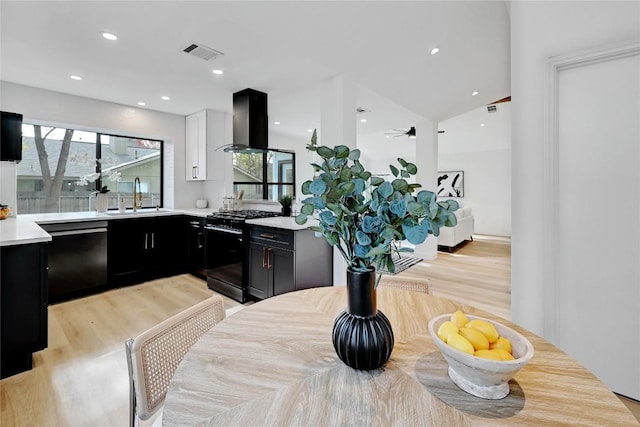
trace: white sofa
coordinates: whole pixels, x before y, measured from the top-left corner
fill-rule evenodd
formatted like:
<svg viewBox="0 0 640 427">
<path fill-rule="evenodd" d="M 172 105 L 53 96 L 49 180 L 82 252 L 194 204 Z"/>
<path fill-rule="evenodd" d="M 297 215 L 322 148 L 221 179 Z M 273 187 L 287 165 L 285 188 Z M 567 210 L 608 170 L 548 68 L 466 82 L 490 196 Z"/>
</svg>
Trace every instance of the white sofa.
<svg viewBox="0 0 640 427">
<path fill-rule="evenodd" d="M 457 225 L 454 227 L 442 227 L 440 230 L 440 234 L 437 239 L 438 246 L 446 247 L 451 252 L 454 247 L 466 240 L 473 240 L 474 226 L 474 218 L 470 206 L 458 208 L 458 210 L 454 212 L 457 218 Z"/>
</svg>

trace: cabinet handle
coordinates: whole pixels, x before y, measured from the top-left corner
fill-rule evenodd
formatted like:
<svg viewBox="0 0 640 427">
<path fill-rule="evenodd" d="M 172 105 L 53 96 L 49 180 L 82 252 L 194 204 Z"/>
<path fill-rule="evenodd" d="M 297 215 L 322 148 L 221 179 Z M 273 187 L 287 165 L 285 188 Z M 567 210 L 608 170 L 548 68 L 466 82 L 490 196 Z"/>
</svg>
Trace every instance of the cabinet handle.
<svg viewBox="0 0 640 427">
<path fill-rule="evenodd" d="M 147 250 L 148 248 L 148 233 L 145 233 L 144 242 L 144 249 Z"/>
<path fill-rule="evenodd" d="M 154 249 L 155 247 L 155 232 L 152 232 L 151 235 L 151 248 Z"/>
<path fill-rule="evenodd" d="M 197 166 L 193 166 L 192 169 L 192 177 L 193 179 L 197 179 L 197 171 L 198 167 Z"/>
<path fill-rule="evenodd" d="M 266 258 L 266 247 L 262 247 L 262 267 L 265 268 L 267 264 L 266 263 L 265 256 Z"/>
<path fill-rule="evenodd" d="M 200 232 L 198 234 L 197 243 L 198 249 L 202 249 L 204 247 L 203 242 L 204 233 Z"/>
<path fill-rule="evenodd" d="M 271 261 L 271 257 L 272 249 L 270 248 L 268 248 L 267 253 L 267 269 L 271 269 L 272 266 Z"/>
<path fill-rule="evenodd" d="M 261 233 L 259 236 L 262 238 L 271 239 L 275 239 L 275 236 L 270 234 Z"/>
</svg>

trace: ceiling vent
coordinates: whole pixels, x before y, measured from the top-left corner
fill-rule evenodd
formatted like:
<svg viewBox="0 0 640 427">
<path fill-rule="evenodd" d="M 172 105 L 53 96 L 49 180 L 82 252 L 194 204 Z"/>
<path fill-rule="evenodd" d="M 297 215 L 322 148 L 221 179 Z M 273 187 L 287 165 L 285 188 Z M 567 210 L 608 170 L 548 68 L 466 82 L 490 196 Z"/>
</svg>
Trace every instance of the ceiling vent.
<svg viewBox="0 0 640 427">
<path fill-rule="evenodd" d="M 206 61 L 214 59 L 219 55 L 225 55 L 221 52 L 198 43 L 192 42 L 183 49 L 184 52 L 197 57 Z"/>
<path fill-rule="evenodd" d="M 362 107 L 357 107 L 356 109 L 356 113 L 359 114 L 361 114 L 371 112 L 371 110 L 366 109 Z"/>
<path fill-rule="evenodd" d="M 488 105 L 487 108 L 488 113 L 496 113 L 497 111 L 497 106 L 495 105 Z"/>
</svg>

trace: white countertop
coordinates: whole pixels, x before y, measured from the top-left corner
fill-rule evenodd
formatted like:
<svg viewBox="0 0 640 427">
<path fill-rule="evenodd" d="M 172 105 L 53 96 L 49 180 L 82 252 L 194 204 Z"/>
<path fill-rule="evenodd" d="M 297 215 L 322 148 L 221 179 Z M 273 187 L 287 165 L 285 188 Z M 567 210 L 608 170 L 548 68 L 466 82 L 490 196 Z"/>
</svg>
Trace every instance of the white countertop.
<svg viewBox="0 0 640 427">
<path fill-rule="evenodd" d="M 114 210 L 103 213 L 93 212 L 76 212 L 54 213 L 46 213 L 18 215 L 18 217 L 26 220 L 30 220 L 39 224 L 76 222 L 95 221 L 100 221 L 127 218 L 147 217 L 164 216 L 181 215 L 186 213 L 186 211 L 175 209 L 164 209 L 147 208 L 140 209 L 136 212 L 128 208 L 124 213 Z"/>
<path fill-rule="evenodd" d="M 210 208 L 199 209 L 197 208 L 190 208 L 188 209 L 182 209 L 176 210 L 188 215 L 201 217 L 205 217 L 212 213 L 214 209 Z"/>
<path fill-rule="evenodd" d="M 302 225 L 298 225 L 295 221 L 295 217 L 269 217 L 271 218 L 266 218 L 247 220 L 246 223 L 252 225 L 257 225 L 278 228 L 282 229 L 293 230 L 293 231 L 307 229 L 312 226 L 317 225 L 317 221 L 313 219 L 309 219 L 306 224 Z"/>
<path fill-rule="evenodd" d="M 78 222 L 114 220 L 118 219 L 162 216 L 185 215 L 205 217 L 213 211 L 209 208 L 203 209 L 190 208 L 186 209 L 171 209 L 165 208 L 158 210 L 154 208 L 139 209 L 136 213 L 129 209 L 124 214 L 117 211 L 109 211 L 109 213 L 83 212 L 28 214 L 20 215 L 0 221 L 0 246 L 8 246 L 35 243 L 47 242 L 52 240 L 51 236 L 38 225 L 40 224 L 65 223 Z M 318 223 L 311 218 L 305 225 L 297 225 L 293 217 L 273 217 L 246 221 L 251 225 L 259 225 L 296 231 L 306 229 Z"/>
<path fill-rule="evenodd" d="M 51 236 L 38 225 L 40 224 L 63 223 L 94 221 L 100 221 L 131 218 L 182 215 L 205 217 L 211 213 L 211 209 L 169 209 L 165 208 L 158 210 L 154 208 L 139 209 L 135 214 L 130 208 L 124 214 L 117 211 L 109 211 L 109 213 L 85 212 L 26 214 L 8 218 L 0 221 L 0 246 L 7 246 L 36 243 L 47 242 L 52 240 Z"/>
<path fill-rule="evenodd" d="M 9 246 L 25 244 L 48 242 L 52 240 L 51 236 L 40 227 L 32 220 L 22 218 L 18 216 L 19 217 L 11 217 L 0 221 L 0 246 Z"/>
</svg>

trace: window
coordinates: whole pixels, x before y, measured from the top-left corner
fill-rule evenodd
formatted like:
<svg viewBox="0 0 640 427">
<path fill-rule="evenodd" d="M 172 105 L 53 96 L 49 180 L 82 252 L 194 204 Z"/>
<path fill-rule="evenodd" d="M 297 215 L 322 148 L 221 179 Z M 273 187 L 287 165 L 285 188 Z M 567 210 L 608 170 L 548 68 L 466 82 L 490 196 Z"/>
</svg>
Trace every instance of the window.
<svg viewBox="0 0 640 427">
<path fill-rule="evenodd" d="M 234 182 L 233 189 L 234 193 L 238 194 L 243 190 L 245 199 L 278 201 L 284 195 L 295 196 L 295 153 L 270 150 L 256 153 L 234 152 L 233 157 Z"/>
<path fill-rule="evenodd" d="M 118 201 L 123 198 L 127 207 L 133 207 L 133 186 L 135 178 L 139 176 L 143 207 L 162 206 L 162 141 L 113 135 L 32 124 L 23 124 L 23 159 L 17 166 L 17 208 L 19 213 L 72 212 L 94 210 L 95 192 L 106 185 L 108 191 L 109 209 L 118 208 Z"/>
</svg>

